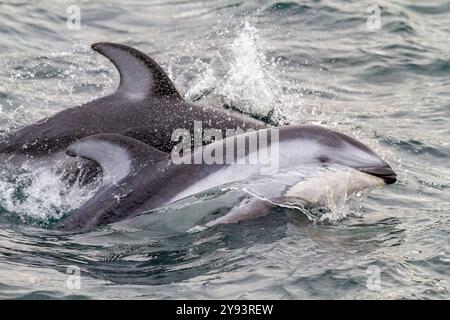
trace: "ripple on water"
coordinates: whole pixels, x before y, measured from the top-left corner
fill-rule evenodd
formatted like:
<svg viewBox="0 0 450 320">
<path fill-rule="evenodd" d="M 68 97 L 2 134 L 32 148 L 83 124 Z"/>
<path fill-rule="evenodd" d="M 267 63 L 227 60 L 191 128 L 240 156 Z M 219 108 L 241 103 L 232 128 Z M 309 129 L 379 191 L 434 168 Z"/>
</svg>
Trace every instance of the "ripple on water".
<svg viewBox="0 0 450 320">
<path fill-rule="evenodd" d="M 351 134 L 375 148 L 397 171 L 400 182 L 371 193 L 355 215 L 343 207 L 341 219 L 324 222 L 312 222 L 296 210 L 277 208 L 265 217 L 251 222 L 205 229 L 200 227 L 206 219 L 226 213 L 239 198 L 226 191 L 199 195 L 182 203 L 86 234 L 66 235 L 37 227 L 36 220 L 78 207 L 84 195 L 62 187 L 55 176 L 38 172 L 13 175 L 6 166 L 0 165 L 0 298 L 76 299 L 93 298 L 351 298 L 415 298 L 448 299 L 449 295 L 449 158 L 449 109 L 448 3 L 384 2 L 381 7 L 381 30 L 367 30 L 367 3 L 319 1 L 261 3 L 257 1 L 165 1 L 145 2 L 112 0 L 107 6 L 81 1 L 82 29 L 67 29 L 67 3 L 48 1 L 2 4 L 0 35 L 2 59 L 0 66 L 0 120 L 2 133 L 62 109 L 91 100 L 113 90 L 118 82 L 118 75 L 109 61 L 90 50 L 89 44 L 99 41 L 112 41 L 132 45 L 148 53 L 168 71 L 179 89 L 188 99 L 216 106 L 225 105 L 267 120 L 326 125 Z M 81 268 L 81 289 L 67 288 L 68 266 Z M 380 286 L 369 280 L 380 271 Z"/>
<path fill-rule="evenodd" d="M 440 158 L 450 159 L 450 150 L 446 150 L 443 146 L 435 146 L 429 145 L 415 139 L 405 140 L 396 139 L 391 137 L 380 140 L 383 144 L 394 146 L 399 149 L 415 155 L 422 155 L 431 156 L 435 157 Z"/>
</svg>

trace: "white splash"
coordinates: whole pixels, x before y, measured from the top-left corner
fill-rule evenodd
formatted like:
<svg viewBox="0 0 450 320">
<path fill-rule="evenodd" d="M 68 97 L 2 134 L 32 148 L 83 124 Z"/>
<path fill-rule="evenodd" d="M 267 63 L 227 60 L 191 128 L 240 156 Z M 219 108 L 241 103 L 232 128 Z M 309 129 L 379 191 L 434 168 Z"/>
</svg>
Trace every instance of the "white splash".
<svg viewBox="0 0 450 320">
<path fill-rule="evenodd" d="M 52 219 L 56 219 L 60 218 L 69 211 L 77 208 L 95 193 L 95 184 L 87 186 L 83 186 L 76 182 L 70 185 L 61 178 L 61 174 L 57 174 L 55 168 L 44 168 L 46 167 L 19 173 L 13 173 L 14 177 L 8 177 L 10 173 L 2 172 L 0 179 L 0 202 L 3 208 L 11 214 L 17 215 L 24 221 L 30 218 L 38 221 L 44 223 Z"/>
<path fill-rule="evenodd" d="M 229 102 L 238 101 L 241 108 L 250 113 L 260 113 L 261 111 L 265 114 L 270 113 L 276 104 L 277 93 L 273 91 L 278 87 L 274 85 L 278 81 L 272 77 L 272 70 L 276 66 L 274 61 L 269 61 L 265 55 L 264 46 L 258 34 L 256 27 L 246 21 L 243 28 L 237 37 L 229 47 L 231 54 L 231 59 L 228 72 L 226 76 L 224 85 L 219 89 L 219 93 L 223 95 Z"/>
<path fill-rule="evenodd" d="M 288 190 L 285 195 L 285 200 L 296 205 L 300 204 L 302 211 L 307 214 L 310 219 L 318 222 L 327 221 L 338 221 L 349 216 L 360 216 L 360 206 L 372 189 L 383 186 L 385 182 L 381 179 L 350 168 L 341 168 L 337 167 L 325 170 L 320 170 L 313 176 L 295 185 Z M 309 209 L 304 209 L 302 204 L 295 199 L 297 199 L 308 205 Z"/>
<path fill-rule="evenodd" d="M 270 43 L 260 35 L 256 26 L 248 20 L 237 28 L 233 26 L 222 26 L 213 38 L 191 44 L 193 52 L 201 51 L 203 47 L 218 47 L 211 55 L 210 51 L 203 53 L 211 56 L 194 59 L 184 68 L 176 68 L 176 64 L 183 63 L 176 58 L 169 66 L 169 75 L 175 82 L 177 87 L 185 89 L 185 99 L 193 101 L 197 101 L 207 96 L 215 96 L 224 104 L 248 113 L 259 116 L 270 116 L 273 121 L 283 122 L 283 108 L 288 107 L 297 110 L 301 108 L 302 100 L 301 94 L 297 95 L 287 94 L 282 90 L 293 86 L 292 81 L 285 80 L 280 70 L 285 70 L 280 65 L 280 60 L 276 57 L 269 57 L 268 52 L 270 48 Z M 222 39 L 217 46 L 218 37 Z M 194 52 L 186 54 L 192 56 Z"/>
<path fill-rule="evenodd" d="M 243 190 L 252 196 L 265 201 L 268 201 L 275 205 L 298 210 L 307 215 L 309 219 L 316 222 L 327 221 L 338 221 L 350 216 L 359 216 L 361 211 L 361 206 L 370 191 L 376 188 L 384 185 L 383 180 L 378 178 L 347 167 L 336 165 L 322 168 L 306 168 L 284 171 L 277 175 L 261 179 L 245 186 Z"/>
<path fill-rule="evenodd" d="M 200 76 L 198 78 L 189 88 L 184 97 L 189 100 L 194 101 L 198 100 L 212 91 L 215 86 L 217 79 L 214 70 L 211 66 L 200 60 L 196 60 L 193 67 L 197 70 L 201 70 Z"/>
</svg>

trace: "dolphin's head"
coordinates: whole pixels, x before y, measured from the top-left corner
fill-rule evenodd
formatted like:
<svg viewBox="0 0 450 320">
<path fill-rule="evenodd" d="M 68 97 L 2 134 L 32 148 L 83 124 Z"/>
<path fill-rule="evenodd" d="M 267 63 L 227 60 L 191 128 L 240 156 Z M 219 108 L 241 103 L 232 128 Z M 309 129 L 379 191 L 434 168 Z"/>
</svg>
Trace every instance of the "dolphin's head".
<svg viewBox="0 0 450 320">
<path fill-rule="evenodd" d="M 291 129 L 286 132 L 285 137 L 294 142 L 294 145 L 290 145 L 291 153 L 295 148 L 295 144 L 295 140 L 299 139 L 304 143 L 301 143 L 301 154 L 305 162 L 318 163 L 324 165 L 329 165 L 336 164 L 350 167 L 370 175 L 375 176 L 384 180 L 385 184 L 391 184 L 397 182 L 397 176 L 392 167 L 367 146 L 360 142 L 344 134 L 321 127 L 317 126 L 298 126 Z"/>
</svg>

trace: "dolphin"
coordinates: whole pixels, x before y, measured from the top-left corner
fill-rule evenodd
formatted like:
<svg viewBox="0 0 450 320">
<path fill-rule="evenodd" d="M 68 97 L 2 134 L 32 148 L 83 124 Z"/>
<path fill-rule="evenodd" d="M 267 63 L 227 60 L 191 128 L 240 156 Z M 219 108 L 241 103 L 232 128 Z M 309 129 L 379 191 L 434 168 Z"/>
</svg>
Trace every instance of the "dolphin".
<svg viewBox="0 0 450 320">
<path fill-rule="evenodd" d="M 101 42 L 92 45 L 92 49 L 109 59 L 115 66 L 120 74 L 120 83 L 118 87 L 112 94 L 92 101 L 80 106 L 69 108 L 36 123 L 23 127 L 9 136 L 0 143 L 0 153 L 8 155 L 10 160 L 21 163 L 28 159 L 51 157 L 68 147 L 73 142 L 84 137 L 101 133 L 114 133 L 134 138 L 164 152 L 169 152 L 175 143 L 171 139 L 171 135 L 174 130 L 180 128 L 192 129 L 195 121 L 201 121 L 204 129 L 211 128 L 226 129 L 257 129 L 267 127 L 264 123 L 240 113 L 213 107 L 199 105 L 186 102 L 178 92 L 169 77 L 157 63 L 145 54 L 133 48 L 120 44 Z"/>
<path fill-rule="evenodd" d="M 203 147 L 178 155 L 173 153 L 169 155 L 135 139 L 117 134 L 99 134 L 83 138 L 70 145 L 66 151 L 69 156 L 85 158 L 94 161 L 99 164 L 103 173 L 102 184 L 95 195 L 72 214 L 58 222 L 53 228 L 73 232 L 83 232 L 91 230 L 97 226 L 116 222 L 143 212 L 163 206 L 209 189 L 229 183 L 246 180 L 250 181 L 261 175 L 275 175 L 280 168 L 303 165 L 310 170 L 316 170 L 325 166 L 340 165 L 351 168 L 367 179 L 355 189 L 379 185 L 390 184 L 396 182 L 396 174 L 390 166 L 366 145 L 346 135 L 318 126 L 304 126 L 296 125 L 252 131 L 218 140 Z M 225 218 L 208 224 L 237 222 L 264 214 L 276 202 L 257 200 L 244 204 Z M 302 188 L 294 177 L 289 189 L 282 193 L 290 197 Z M 276 189 L 270 183 L 265 189 Z M 321 188 L 317 185 L 309 187 Z"/>
</svg>

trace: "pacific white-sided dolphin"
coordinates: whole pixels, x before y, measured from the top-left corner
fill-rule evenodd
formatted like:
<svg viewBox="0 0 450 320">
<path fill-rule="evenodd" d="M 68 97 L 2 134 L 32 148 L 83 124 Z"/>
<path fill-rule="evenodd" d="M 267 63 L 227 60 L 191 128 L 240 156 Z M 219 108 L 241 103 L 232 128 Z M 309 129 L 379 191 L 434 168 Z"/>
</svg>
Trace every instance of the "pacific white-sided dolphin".
<svg viewBox="0 0 450 320">
<path fill-rule="evenodd" d="M 171 133 L 178 128 L 185 128 L 192 130 L 195 121 L 201 121 L 203 128 L 234 129 L 240 128 L 244 131 L 251 128 L 256 129 L 266 127 L 264 123 L 239 113 L 212 107 L 198 105 L 186 102 L 178 92 L 172 82 L 160 66 L 148 56 L 133 48 L 123 45 L 111 43 L 94 43 L 91 48 L 109 59 L 116 67 L 120 74 L 120 84 L 113 94 L 92 101 L 80 106 L 67 109 L 47 118 L 22 128 L 9 136 L 0 143 L 0 153 L 12 155 L 11 160 L 32 156 L 33 158 L 49 156 L 68 147 L 73 142 L 84 137 L 101 133 L 112 133 L 124 135 L 136 139 L 164 152 L 169 152 L 176 142 L 171 141 Z"/>
<path fill-rule="evenodd" d="M 75 212 L 57 224 L 55 228 L 70 231 L 87 231 L 101 225 L 119 221 L 147 210 L 163 206 L 178 200 L 227 183 L 252 179 L 263 174 L 272 174 L 269 169 L 278 169 L 271 166 L 275 163 L 280 168 L 302 165 L 308 166 L 314 170 L 323 166 L 340 165 L 352 168 L 359 172 L 376 180 L 376 184 L 388 184 L 396 182 L 396 175 L 391 167 L 367 146 L 346 135 L 319 126 L 287 126 L 285 127 L 253 131 L 227 138 L 189 152 L 178 158 L 166 154 L 148 145 L 129 137 L 115 134 L 102 134 L 86 137 L 70 145 L 67 151 L 68 155 L 89 159 L 98 163 L 103 171 L 103 182 L 97 193 Z M 231 212 L 231 217 L 225 218 L 222 222 L 236 222 L 255 215 L 269 207 L 266 202 L 256 201 L 235 212 Z M 289 197 L 301 187 L 296 186 L 294 178 L 291 189 L 283 193 Z M 257 141 L 257 149 L 252 148 L 250 141 Z M 264 155 L 266 162 L 259 155 Z M 194 161 L 202 158 L 201 162 Z M 251 162 L 250 158 L 258 161 Z"/>
</svg>

